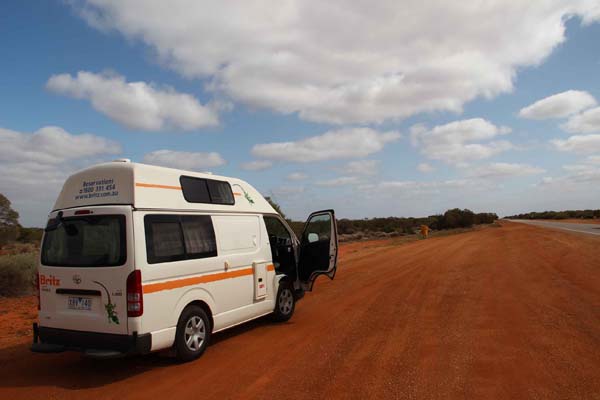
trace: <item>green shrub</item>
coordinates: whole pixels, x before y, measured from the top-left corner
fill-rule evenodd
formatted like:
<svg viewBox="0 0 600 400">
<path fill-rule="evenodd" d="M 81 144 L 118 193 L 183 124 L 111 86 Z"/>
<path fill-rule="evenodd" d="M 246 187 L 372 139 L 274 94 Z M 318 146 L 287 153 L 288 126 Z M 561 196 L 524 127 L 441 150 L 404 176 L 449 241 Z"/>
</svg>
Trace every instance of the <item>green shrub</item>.
<svg viewBox="0 0 600 400">
<path fill-rule="evenodd" d="M 587 219 L 600 218 L 600 209 L 592 210 L 591 208 L 586 210 L 576 210 L 554 211 L 532 212 L 522 214 L 518 214 L 510 216 L 504 217 L 511 219 L 555 219 L 557 220 L 570 218 Z"/>
<path fill-rule="evenodd" d="M 41 228 L 28 228 L 20 227 L 18 235 L 16 240 L 23 243 L 30 243 L 38 245 L 41 241 L 44 230 Z"/>
<path fill-rule="evenodd" d="M 35 276 L 37 269 L 38 253 L 24 253 L 26 254 L 5 255 L 0 257 L 0 296 L 14 296 L 28 294 L 33 291 L 35 280 Z"/>
</svg>

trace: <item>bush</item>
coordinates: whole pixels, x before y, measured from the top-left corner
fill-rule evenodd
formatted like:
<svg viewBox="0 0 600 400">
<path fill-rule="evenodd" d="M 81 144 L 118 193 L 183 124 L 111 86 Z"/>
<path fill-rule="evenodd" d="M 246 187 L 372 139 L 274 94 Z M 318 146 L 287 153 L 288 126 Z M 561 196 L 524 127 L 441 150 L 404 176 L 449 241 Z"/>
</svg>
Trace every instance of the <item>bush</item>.
<svg viewBox="0 0 600 400">
<path fill-rule="evenodd" d="M 480 224 L 493 224 L 499 217 L 494 213 L 475 213 L 467 209 L 457 209 L 448 210 L 442 215 L 433 215 L 426 217 L 397 217 L 353 219 L 348 219 L 344 218 L 337 221 L 338 233 L 344 236 L 345 240 L 350 240 L 358 234 L 368 237 L 375 237 L 380 233 L 385 233 L 384 237 L 393 237 L 405 235 L 412 235 L 419 230 L 420 226 L 426 225 L 435 230 L 441 230 L 463 228 L 468 228 Z M 305 223 L 296 221 L 286 220 L 299 238 Z"/>
<path fill-rule="evenodd" d="M 15 241 L 18 236 L 19 230 L 18 231 L 18 226 L 0 226 L 0 247 L 1 247 L 11 242 Z"/>
<path fill-rule="evenodd" d="M 16 240 L 23 243 L 32 243 L 38 245 L 41 241 L 44 230 L 40 228 L 28 228 L 20 227 L 18 235 Z"/>
<path fill-rule="evenodd" d="M 35 280 L 35 276 L 37 269 L 38 253 L 27 253 L 21 254 L 0 256 L 0 296 L 12 296 L 28 294 L 33 291 Z"/>
<path fill-rule="evenodd" d="M 600 210 L 586 209 L 588 210 L 576 210 L 554 211 L 532 212 L 527 213 L 508 216 L 505 218 L 514 219 L 553 219 L 558 220 L 570 218 L 587 219 L 600 218 Z"/>
</svg>

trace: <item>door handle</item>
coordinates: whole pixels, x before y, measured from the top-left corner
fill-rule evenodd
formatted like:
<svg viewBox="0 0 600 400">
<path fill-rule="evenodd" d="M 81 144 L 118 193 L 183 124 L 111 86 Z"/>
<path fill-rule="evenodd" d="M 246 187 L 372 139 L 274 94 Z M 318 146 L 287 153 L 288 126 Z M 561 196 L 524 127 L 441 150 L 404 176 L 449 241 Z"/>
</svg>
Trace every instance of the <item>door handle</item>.
<svg viewBox="0 0 600 400">
<path fill-rule="evenodd" d="M 224 268 L 226 272 L 230 267 L 230 265 L 228 261 L 225 261 L 224 264 Z"/>
</svg>

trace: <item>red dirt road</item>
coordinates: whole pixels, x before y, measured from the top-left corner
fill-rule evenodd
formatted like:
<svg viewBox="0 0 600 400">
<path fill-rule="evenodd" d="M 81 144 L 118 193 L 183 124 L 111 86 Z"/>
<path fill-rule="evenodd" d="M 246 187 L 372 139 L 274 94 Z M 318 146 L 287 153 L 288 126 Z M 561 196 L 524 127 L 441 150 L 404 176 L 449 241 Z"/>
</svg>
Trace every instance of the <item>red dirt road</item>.
<svg viewBox="0 0 600 400">
<path fill-rule="evenodd" d="M 318 280 L 313 294 L 308 294 L 299 304 L 290 323 L 277 325 L 261 319 L 218 335 L 201 360 L 179 366 L 167 357 L 155 355 L 100 362 L 81 358 L 78 354 L 39 355 L 28 352 L 28 336 L 18 336 L 31 320 L 32 300 L 20 300 L 18 311 L 14 300 L 0 302 L 0 323 L 13 334 L 0 336 L 0 398 L 109 398 L 113 399 L 134 398 L 215 398 L 308 399 L 349 398 L 448 399 L 459 398 L 490 399 L 600 399 L 600 239 L 513 223 L 503 223 L 502 227 L 415 242 L 399 246 L 386 242 L 356 243 L 344 246 L 336 281 Z"/>
</svg>

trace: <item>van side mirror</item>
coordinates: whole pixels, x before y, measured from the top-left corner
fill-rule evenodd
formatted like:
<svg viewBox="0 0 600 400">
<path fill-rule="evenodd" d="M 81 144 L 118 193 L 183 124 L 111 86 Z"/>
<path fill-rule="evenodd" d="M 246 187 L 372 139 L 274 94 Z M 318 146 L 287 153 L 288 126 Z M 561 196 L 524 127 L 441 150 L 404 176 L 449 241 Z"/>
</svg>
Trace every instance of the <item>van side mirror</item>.
<svg viewBox="0 0 600 400">
<path fill-rule="evenodd" d="M 318 234 L 314 233 L 309 233 L 307 238 L 309 243 L 313 243 L 318 241 L 319 239 L 319 238 Z"/>
</svg>

